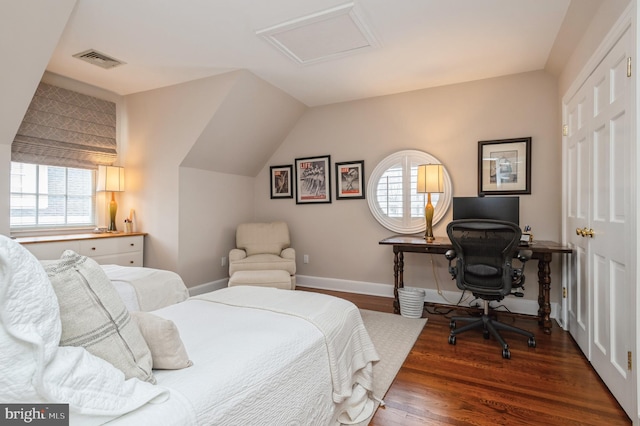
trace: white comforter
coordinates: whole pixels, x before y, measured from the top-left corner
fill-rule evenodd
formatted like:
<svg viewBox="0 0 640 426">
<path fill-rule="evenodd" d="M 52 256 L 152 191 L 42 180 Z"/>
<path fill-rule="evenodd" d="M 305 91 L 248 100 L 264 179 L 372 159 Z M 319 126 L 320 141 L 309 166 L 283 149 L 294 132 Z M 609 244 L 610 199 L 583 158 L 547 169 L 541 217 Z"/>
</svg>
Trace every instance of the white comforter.
<svg viewBox="0 0 640 426">
<path fill-rule="evenodd" d="M 312 324 L 323 334 L 328 351 L 333 387 L 333 401 L 340 404 L 352 395 L 354 385 L 358 384 L 368 391 L 373 390 L 372 363 L 380 359 L 363 324 L 359 311 L 355 305 L 348 301 L 321 294 L 290 291 L 282 291 L 272 288 L 240 286 L 236 288 L 228 288 L 198 296 L 198 299 L 235 306 L 251 308 L 255 310 L 267 310 L 304 319 Z"/>
<path fill-rule="evenodd" d="M 183 342 L 194 365 L 184 370 L 172 371 L 154 371 L 158 384 L 171 390 L 173 401 L 188 400 L 197 416 L 197 423 L 201 425 L 329 425 L 357 423 L 368 417 L 374 406 L 370 396 L 371 363 L 377 360 L 377 355 L 363 325 L 357 308 L 349 302 L 318 294 L 239 286 L 192 298 L 182 303 L 157 310 L 154 314 L 173 320 L 179 328 Z M 118 425 L 134 425 L 147 419 L 149 409 L 144 407 L 114 421 Z M 155 404 L 152 410 L 157 417 L 174 409 L 171 405 Z M 241 307 L 242 303 L 257 307 Z"/>
</svg>

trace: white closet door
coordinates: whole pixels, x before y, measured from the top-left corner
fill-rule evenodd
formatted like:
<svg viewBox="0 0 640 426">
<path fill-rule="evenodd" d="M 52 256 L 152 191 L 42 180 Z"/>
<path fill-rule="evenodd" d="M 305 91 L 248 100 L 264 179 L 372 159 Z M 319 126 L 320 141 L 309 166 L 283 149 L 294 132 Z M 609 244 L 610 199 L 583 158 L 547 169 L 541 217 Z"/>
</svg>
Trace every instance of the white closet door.
<svg viewBox="0 0 640 426">
<path fill-rule="evenodd" d="M 588 264 L 587 260 L 588 240 L 580 233 L 590 222 L 590 190 L 591 186 L 590 157 L 590 135 L 587 128 L 589 112 L 592 108 L 591 90 L 585 85 L 581 90 L 574 96 L 567 107 L 566 120 L 568 129 L 565 154 L 565 164 L 567 180 L 565 188 L 566 206 L 566 226 L 567 232 L 566 243 L 574 250 L 574 254 L 570 257 L 571 265 L 568 269 L 567 278 L 567 306 L 569 326 L 569 331 L 589 360 L 591 343 L 590 337 L 590 308 L 591 296 L 588 284 Z"/>
<path fill-rule="evenodd" d="M 633 32 L 628 27 L 564 108 L 568 133 L 565 142 L 565 241 L 576 250 L 568 274 L 567 304 L 569 328 L 571 334 L 611 392 L 631 418 L 636 418 L 636 378 L 628 362 L 636 346 L 636 305 L 636 270 L 634 260 L 636 256 L 635 220 L 636 186 L 633 180 L 636 165 L 634 143 L 635 128 L 634 79 L 627 76 L 627 61 L 634 47 Z"/>
<path fill-rule="evenodd" d="M 635 230 L 634 212 L 631 205 L 635 198 L 632 193 L 632 167 L 636 166 L 632 158 L 633 113 L 632 79 L 627 76 L 627 58 L 631 56 L 631 31 L 627 30 L 591 76 L 588 83 L 593 95 L 593 110 L 590 126 L 592 152 L 591 163 L 592 181 L 591 202 L 591 221 L 589 227 L 594 230 L 593 238 L 585 237 L 589 240 L 588 261 L 590 266 L 589 281 L 593 297 L 592 309 L 593 327 L 591 351 L 591 361 L 594 367 L 612 393 L 630 416 L 635 412 L 635 388 L 628 359 L 635 347 L 635 324 L 632 320 L 635 316 L 635 276 L 634 272 L 635 238 L 629 238 Z"/>
</svg>

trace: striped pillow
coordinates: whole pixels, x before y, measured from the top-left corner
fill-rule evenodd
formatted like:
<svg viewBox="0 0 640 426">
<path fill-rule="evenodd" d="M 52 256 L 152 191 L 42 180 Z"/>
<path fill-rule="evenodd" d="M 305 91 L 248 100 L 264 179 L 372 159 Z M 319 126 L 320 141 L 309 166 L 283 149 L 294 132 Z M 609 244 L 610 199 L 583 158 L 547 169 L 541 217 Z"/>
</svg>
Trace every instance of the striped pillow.
<svg viewBox="0 0 640 426">
<path fill-rule="evenodd" d="M 150 351 L 136 324 L 132 319 L 122 300 L 101 267 L 92 259 L 67 249 L 59 260 L 50 262 L 42 262 L 56 294 L 59 303 L 62 328 L 60 346 L 79 346 L 110 363 L 122 371 L 127 379 L 134 377 L 155 384 L 155 379 L 152 373 L 152 359 Z"/>
</svg>

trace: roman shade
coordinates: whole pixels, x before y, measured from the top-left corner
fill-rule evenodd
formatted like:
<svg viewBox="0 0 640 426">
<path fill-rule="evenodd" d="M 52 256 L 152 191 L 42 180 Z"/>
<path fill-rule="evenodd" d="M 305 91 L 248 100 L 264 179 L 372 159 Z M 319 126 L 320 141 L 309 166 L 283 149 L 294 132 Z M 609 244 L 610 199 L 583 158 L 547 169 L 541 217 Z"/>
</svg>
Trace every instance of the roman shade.
<svg viewBox="0 0 640 426">
<path fill-rule="evenodd" d="M 96 169 L 98 165 L 109 165 L 117 160 L 116 143 L 116 108 L 115 103 L 44 83 L 40 83 L 30 104 L 12 144 L 12 161 L 55 166 Z"/>
</svg>

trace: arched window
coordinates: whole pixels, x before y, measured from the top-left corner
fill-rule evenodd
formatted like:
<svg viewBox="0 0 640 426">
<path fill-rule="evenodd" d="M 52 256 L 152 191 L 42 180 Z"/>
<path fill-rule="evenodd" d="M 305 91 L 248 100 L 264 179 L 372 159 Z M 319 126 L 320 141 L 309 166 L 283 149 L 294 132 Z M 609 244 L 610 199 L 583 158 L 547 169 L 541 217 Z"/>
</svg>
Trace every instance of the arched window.
<svg viewBox="0 0 640 426">
<path fill-rule="evenodd" d="M 368 202 L 370 210 L 378 222 L 386 228 L 394 232 L 404 234 L 414 234 L 425 231 L 425 226 L 424 210 L 426 202 L 426 194 L 416 193 L 418 166 L 422 164 L 440 164 L 441 162 L 430 154 L 416 150 L 403 150 L 390 155 L 381 161 L 374 169 L 369 179 L 368 188 Z M 452 186 L 450 177 L 444 165 L 444 193 L 432 193 L 432 204 L 434 208 L 433 224 L 435 225 L 446 213 L 451 203 L 452 195 Z"/>
</svg>

